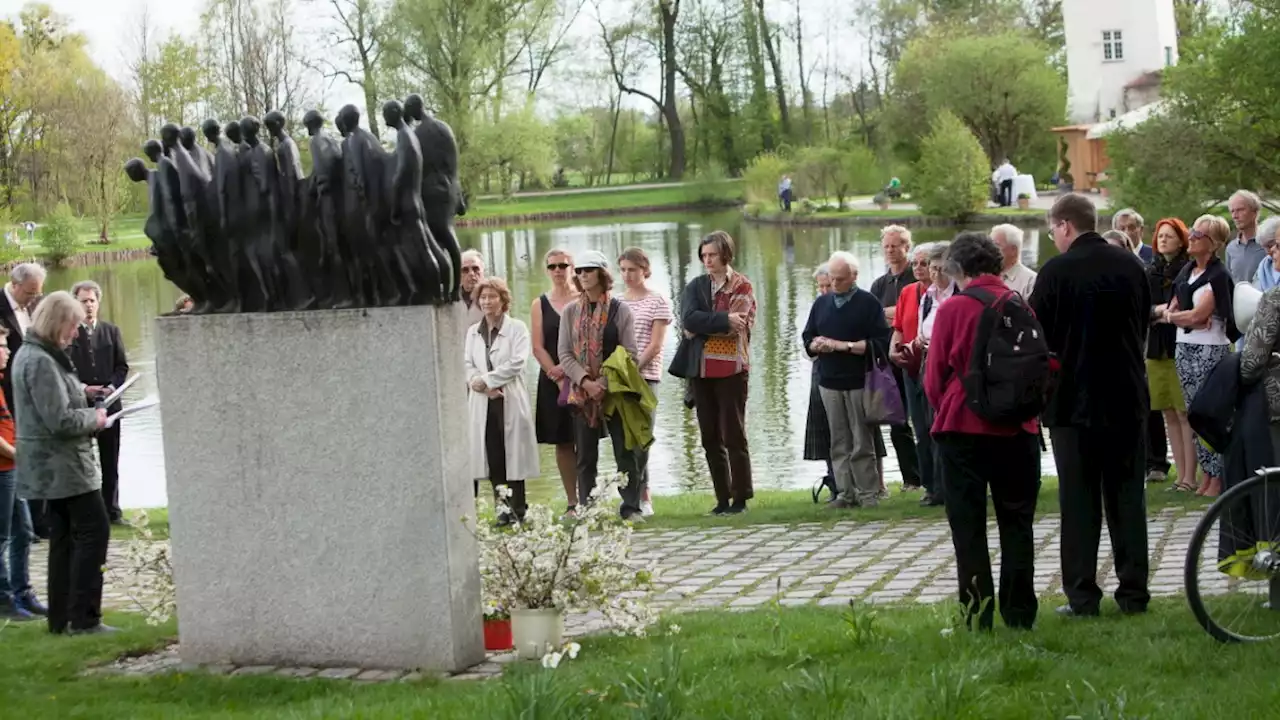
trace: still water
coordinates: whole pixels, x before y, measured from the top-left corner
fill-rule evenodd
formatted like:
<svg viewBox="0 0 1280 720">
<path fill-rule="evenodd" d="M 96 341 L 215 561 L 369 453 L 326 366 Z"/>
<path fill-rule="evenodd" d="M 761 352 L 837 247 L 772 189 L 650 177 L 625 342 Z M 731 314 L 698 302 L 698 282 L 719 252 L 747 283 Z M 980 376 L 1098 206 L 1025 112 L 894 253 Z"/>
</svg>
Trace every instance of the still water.
<svg viewBox="0 0 1280 720">
<path fill-rule="evenodd" d="M 735 267 L 752 278 L 759 307 L 753 339 L 747 426 L 752 454 L 755 486 L 762 488 L 808 488 L 824 473 L 820 464 L 801 461 L 810 379 L 808 362 L 801 355 L 798 338 L 814 296 L 812 270 L 838 248 L 852 252 L 860 263 L 859 285 L 865 288 L 884 271 L 878 231 L 875 227 L 786 229 L 744 224 L 736 213 L 704 215 L 684 214 L 614 222 L 591 220 L 578 224 L 532 225 L 460 230 L 462 244 L 480 250 L 487 259 L 488 273 L 506 278 L 513 290 L 513 314 L 527 322 L 532 301 L 550 286 L 543 268 L 543 255 L 554 247 L 576 252 L 592 247 L 615 259 L 625 247 L 638 246 L 649 255 L 652 266 L 651 288 L 669 297 L 677 297 L 685 284 L 703 271 L 696 255 L 698 237 L 713 229 L 727 229 L 739 244 Z M 126 405 L 156 394 L 153 319 L 171 309 L 180 292 L 165 280 L 153 261 L 133 261 L 52 271 L 45 292 L 68 288 L 79 279 L 91 278 L 103 286 L 102 318 L 121 326 L 131 368 L 143 376 L 126 394 Z M 693 412 L 683 407 L 681 383 L 670 377 L 660 385 L 656 442 L 650 457 L 652 491 L 659 494 L 709 490 L 710 486 Z M 157 408 L 130 418 L 123 423 L 120 468 L 122 507 L 155 507 L 167 504 L 161 432 L 162 412 Z M 1055 252 L 1047 235 L 1029 230 L 1023 260 L 1031 268 Z M 559 496 L 553 454 L 543 452 L 543 477 L 530 487 L 535 496 Z M 954 229 L 919 229 L 915 234 L 916 243 L 948 239 Z M 891 443 L 886 443 L 891 456 L 885 462 L 886 477 L 893 480 L 899 474 Z M 674 331 L 668 333 L 665 356 L 669 361 L 677 343 Z M 528 369 L 528 387 L 536 387 L 537 365 L 531 358 Z M 601 451 L 602 472 L 613 466 L 608 451 Z M 162 408 L 168 412 L 199 412 L 189 408 Z M 235 383 L 235 377 L 209 380 Z"/>
</svg>

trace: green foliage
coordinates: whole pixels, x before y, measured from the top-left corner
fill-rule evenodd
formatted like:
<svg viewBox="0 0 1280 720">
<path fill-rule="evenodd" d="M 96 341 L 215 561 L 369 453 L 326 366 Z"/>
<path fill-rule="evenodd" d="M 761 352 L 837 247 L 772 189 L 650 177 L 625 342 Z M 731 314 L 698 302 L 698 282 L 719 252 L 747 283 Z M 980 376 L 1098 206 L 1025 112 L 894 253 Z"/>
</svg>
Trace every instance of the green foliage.
<svg viewBox="0 0 1280 720">
<path fill-rule="evenodd" d="M 1066 87 L 1063 77 L 1049 63 L 1050 51 L 1043 45 L 1018 31 L 1006 30 L 995 35 L 979 33 L 968 29 L 939 28 L 910 43 L 896 70 L 895 91 L 888 112 L 888 124 L 893 130 L 897 150 L 906 160 L 920 157 L 919 141 L 926 131 L 924 124 L 939 111 L 946 110 L 958 117 L 973 133 L 993 165 L 1006 157 L 1030 170 L 1044 172 L 1053 166 L 1053 144 L 1047 129 L 1061 123 L 1065 113 Z"/>
<path fill-rule="evenodd" d="M 1213 165 L 1213 151 L 1207 142 L 1202 128 L 1178 117 L 1155 117 L 1132 129 L 1108 136 L 1108 153 L 1111 161 L 1108 170 L 1110 190 L 1115 207 L 1138 207 L 1150 219 L 1147 224 L 1153 226 L 1155 219 L 1166 217 L 1192 218 L 1198 215 L 1215 200 L 1228 196 L 1234 189 L 1212 180 L 1221 170 Z"/>
<path fill-rule="evenodd" d="M 757 204 L 767 207 L 773 207 L 777 204 L 778 185 L 783 175 L 790 171 L 791 162 L 776 153 L 765 152 L 752 159 L 743 174 L 745 196 L 748 203 Z"/>
<path fill-rule="evenodd" d="M 621 695 L 626 705 L 632 709 L 631 716 L 637 720 L 675 720 L 686 717 L 688 697 L 693 695 L 702 678 L 687 678 L 682 668 L 683 652 L 668 644 L 665 648 L 655 673 L 646 668 L 641 671 L 640 675 L 630 674 L 620 687 Z"/>
<path fill-rule="evenodd" d="M 76 253 L 78 234 L 78 221 L 70 206 L 65 201 L 58 204 L 52 213 L 46 217 L 38 235 L 44 256 L 49 263 L 58 265 Z"/>
<path fill-rule="evenodd" d="M 856 145 L 849 148 L 829 147 L 812 147 L 801 150 L 796 158 L 796 173 L 802 195 L 815 198 L 835 198 L 840 209 L 844 208 L 846 199 L 853 195 L 874 192 L 878 187 L 881 176 L 874 154 L 864 146 Z"/>
<path fill-rule="evenodd" d="M 690 204 L 712 204 L 720 202 L 723 198 L 723 185 L 728 178 L 724 168 L 719 162 L 711 161 L 700 166 L 697 175 L 683 187 Z"/>
<path fill-rule="evenodd" d="M 504 116 L 495 123 L 480 126 L 473 129 L 474 143 L 468 152 L 459 156 L 465 186 L 473 187 L 483 175 L 497 179 L 497 191 L 506 196 L 517 189 L 517 180 L 523 178 L 527 184 L 549 180 L 553 171 L 555 150 L 552 133 L 534 112 L 533 105 L 529 104 L 520 110 Z"/>
<path fill-rule="evenodd" d="M 961 221 L 984 208 L 989 194 L 989 171 L 986 156 L 974 135 L 951 112 L 943 111 L 935 117 L 931 130 L 922 142 L 920 161 L 916 164 L 914 198 L 925 215 L 950 218 Z"/>
<path fill-rule="evenodd" d="M 0 265 L 4 265 L 15 261 L 22 256 L 21 244 L 26 231 L 16 222 L 12 213 L 8 208 L 0 207 Z"/>
</svg>

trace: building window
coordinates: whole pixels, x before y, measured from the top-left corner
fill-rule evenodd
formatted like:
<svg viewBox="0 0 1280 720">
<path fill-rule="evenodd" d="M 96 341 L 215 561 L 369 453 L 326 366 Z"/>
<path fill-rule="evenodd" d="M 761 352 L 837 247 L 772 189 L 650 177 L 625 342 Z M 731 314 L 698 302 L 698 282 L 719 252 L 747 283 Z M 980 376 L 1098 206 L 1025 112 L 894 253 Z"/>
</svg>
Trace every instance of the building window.
<svg viewBox="0 0 1280 720">
<path fill-rule="evenodd" d="M 1173 53 L 1172 55 L 1173 48 L 1169 46 L 1164 47 L 1165 65 L 1168 66 L 1173 65 Z"/>
<path fill-rule="evenodd" d="M 1124 60 L 1122 32 L 1119 30 L 1108 30 L 1102 32 L 1103 40 L 1103 52 L 1105 61 L 1119 61 Z"/>
</svg>

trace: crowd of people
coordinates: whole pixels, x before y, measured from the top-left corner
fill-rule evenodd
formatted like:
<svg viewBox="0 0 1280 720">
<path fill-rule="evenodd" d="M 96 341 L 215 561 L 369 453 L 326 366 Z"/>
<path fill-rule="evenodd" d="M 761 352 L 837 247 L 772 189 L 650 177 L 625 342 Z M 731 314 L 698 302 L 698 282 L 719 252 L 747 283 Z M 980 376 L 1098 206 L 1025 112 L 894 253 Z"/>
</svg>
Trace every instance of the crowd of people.
<svg viewBox="0 0 1280 720">
<path fill-rule="evenodd" d="M 0 407 L 0 557 L 0 619 L 21 622 L 45 617 L 51 633 L 92 634 L 115 631 L 101 622 L 103 578 L 111 525 L 124 523 L 119 501 L 118 463 L 120 444 L 120 423 L 108 423 L 108 414 L 119 411 L 119 401 L 104 403 L 125 380 L 129 369 L 119 328 L 98 318 L 103 289 L 91 280 L 77 283 L 69 290 L 43 294 L 46 272 L 39 264 L 25 263 L 14 266 L 0 306 L 0 364 L 4 369 Z M 47 604 L 40 601 L 29 580 L 30 545 L 43 541 L 49 542 Z"/>
<path fill-rule="evenodd" d="M 1231 310 L 1233 284 L 1245 281 L 1267 291 L 1280 286 L 1279 220 L 1257 225 L 1261 202 L 1252 192 L 1240 191 L 1229 200 L 1232 223 L 1214 215 L 1157 221 L 1150 235 L 1141 214 L 1129 208 L 1115 214 L 1105 236 L 1099 232 L 1096 206 L 1085 195 L 1063 194 L 1048 213 L 1050 232 L 1059 253 L 1036 272 L 1021 263 L 1024 232 L 1012 224 L 961 234 L 949 242 L 913 246 L 910 229 L 893 224 L 881 232 L 886 270 L 863 290 L 855 256 L 840 250 L 813 273 L 819 291 L 801 334 L 804 356 L 812 360 L 812 385 L 803 457 L 826 462 L 831 511 L 874 506 L 884 497 L 885 424 L 900 466 L 904 490 L 923 488 L 922 506 L 943 508 L 953 532 L 962 601 L 980 626 L 990 627 L 997 607 L 1008 625 L 1028 628 L 1036 618 L 1033 529 L 1045 437 L 1052 441 L 1063 518 L 1062 575 L 1068 602 L 1057 611 L 1068 616 L 1098 615 L 1103 594 L 1096 579 L 1102 520 L 1107 519 L 1120 585 L 1114 596 L 1123 613 L 1144 612 L 1149 601 L 1145 484 L 1175 478 L 1169 489 L 1214 497 L 1223 490 L 1223 457 L 1192 431 L 1186 410 L 1222 358 L 1245 343 Z M 627 476 L 620 513 L 639 522 L 649 513 L 647 457 L 656 400 L 643 386 L 663 380 L 663 339 L 670 328 L 680 343 L 665 372 L 686 382 L 685 401 L 696 413 L 718 515 L 745 512 L 753 494 L 745 412 L 756 301 L 749 279 L 733 267 L 735 242 L 718 230 L 702 238 L 697 249 L 705 271 L 681 292 L 678 309 L 645 285 L 650 263 L 641 250 L 629 247 L 615 262 L 592 250 L 575 257 L 557 248 L 544 257 L 552 289 L 532 303 L 533 334 L 509 314 L 510 292 L 501 280 L 484 278 L 480 254 L 466 253 L 464 284 L 473 319 L 466 342 L 473 438 L 484 438 L 474 451 L 473 477 L 513 486 L 511 512 L 501 522 L 517 522 L 525 506 L 522 482 L 538 473 L 535 443 L 554 445 L 569 514 L 591 498 L 601 437 L 609 436 L 618 468 Z M 1048 367 L 1040 406 L 998 413 L 975 398 L 975 373 L 1005 373 L 1006 391 Z M 1007 363 L 1040 363 L 981 368 L 975 357 L 990 352 L 992 313 L 1019 334 Z M 988 495 L 995 508 L 1003 557 L 999 592 L 994 591 L 985 527 Z M 1269 347 L 1280 324 L 1280 297 L 1266 295 L 1259 312 L 1273 336 L 1254 338 L 1256 347 Z M 523 368 L 530 353 L 540 366 L 533 405 L 523 399 Z M 1280 381 L 1255 346 L 1248 372 L 1277 388 Z M 626 283 L 620 298 L 613 296 L 614 267 Z M 895 387 L 900 404 L 886 401 L 885 387 Z M 637 404 L 626 413 L 619 395 Z M 631 371 L 644 382 L 626 382 Z"/>
</svg>

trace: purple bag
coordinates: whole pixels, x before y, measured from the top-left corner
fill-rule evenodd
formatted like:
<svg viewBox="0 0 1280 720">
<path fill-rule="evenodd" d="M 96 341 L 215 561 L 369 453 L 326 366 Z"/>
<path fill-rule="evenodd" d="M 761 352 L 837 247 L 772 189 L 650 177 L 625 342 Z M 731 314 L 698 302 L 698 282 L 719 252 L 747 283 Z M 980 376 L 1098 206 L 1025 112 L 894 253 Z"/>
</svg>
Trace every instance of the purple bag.
<svg viewBox="0 0 1280 720">
<path fill-rule="evenodd" d="M 868 365 L 862 399 L 865 422 L 871 425 L 900 425 L 906 423 L 906 414 L 901 395 L 888 358 L 879 349 L 875 344 L 867 340 L 871 352 L 868 356 Z"/>
</svg>

